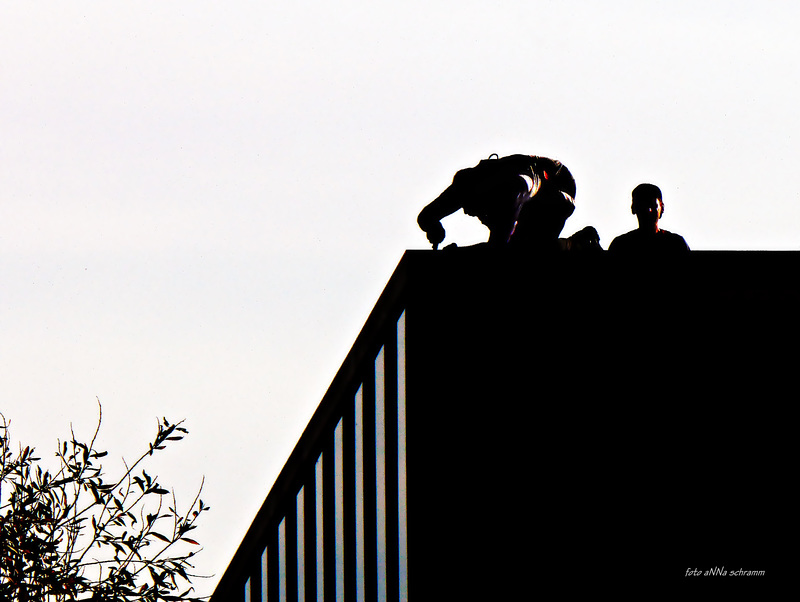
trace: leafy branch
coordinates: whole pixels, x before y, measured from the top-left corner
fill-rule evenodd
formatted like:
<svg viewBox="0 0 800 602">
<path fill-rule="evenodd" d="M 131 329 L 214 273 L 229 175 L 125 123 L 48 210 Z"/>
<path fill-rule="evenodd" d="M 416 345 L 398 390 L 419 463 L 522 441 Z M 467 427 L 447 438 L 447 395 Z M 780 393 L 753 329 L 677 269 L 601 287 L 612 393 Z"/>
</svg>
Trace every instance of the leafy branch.
<svg viewBox="0 0 800 602">
<path fill-rule="evenodd" d="M 57 442 L 58 469 L 52 474 L 41 466 L 31 446 L 12 453 L 9 424 L 0 413 L 0 599 L 24 602 L 31 600 L 103 600 L 152 602 L 201 599 L 192 596 L 192 559 L 202 548 L 188 533 L 196 528 L 199 517 L 209 509 L 200 497 L 204 481 L 186 510 L 179 511 L 175 494 L 161 485 L 158 478 L 150 476 L 143 466 L 150 457 L 185 437 L 188 433 L 182 422 L 172 424 L 165 418 L 157 422 L 157 432 L 147 449 L 130 465 L 123 461 L 125 469 L 120 477 L 106 482 L 101 460 L 109 453 L 95 448 L 102 421 L 100 401 L 97 426 L 88 444 L 80 442 L 71 428 L 71 439 Z M 171 504 L 164 504 L 167 496 L 171 497 Z"/>
</svg>

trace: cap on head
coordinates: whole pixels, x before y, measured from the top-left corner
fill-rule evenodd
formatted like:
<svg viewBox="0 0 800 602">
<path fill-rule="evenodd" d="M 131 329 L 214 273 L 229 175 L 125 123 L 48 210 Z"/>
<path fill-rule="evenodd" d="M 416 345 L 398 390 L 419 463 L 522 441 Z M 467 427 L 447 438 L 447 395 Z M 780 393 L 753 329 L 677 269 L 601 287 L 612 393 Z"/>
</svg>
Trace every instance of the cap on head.
<svg viewBox="0 0 800 602">
<path fill-rule="evenodd" d="M 655 185 L 647 183 L 643 183 L 635 187 L 632 193 L 632 200 L 631 213 L 636 214 L 639 203 L 645 203 L 658 199 L 662 216 L 664 211 L 664 206 L 662 193 L 659 187 Z"/>
</svg>

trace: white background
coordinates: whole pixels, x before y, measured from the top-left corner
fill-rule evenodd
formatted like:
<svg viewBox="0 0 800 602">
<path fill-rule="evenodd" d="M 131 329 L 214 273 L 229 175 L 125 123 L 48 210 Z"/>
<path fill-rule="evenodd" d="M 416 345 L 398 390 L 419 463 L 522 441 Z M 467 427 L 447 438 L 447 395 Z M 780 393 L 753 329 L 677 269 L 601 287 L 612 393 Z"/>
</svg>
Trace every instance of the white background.
<svg viewBox="0 0 800 602">
<path fill-rule="evenodd" d="M 629 210 L 631 188 L 646 180 L 662 187 L 666 209 L 662 227 L 681 233 L 696 250 L 798 249 L 800 244 L 797 184 L 800 85 L 798 37 L 800 3 L 780 0 L 451 1 L 118 1 L 108 2 L 0 2 L 0 411 L 13 422 L 15 438 L 49 452 L 73 424 L 78 435 L 91 436 L 99 397 L 105 413 L 100 445 L 128 459 L 147 442 L 159 416 L 186 420 L 191 435 L 160 460 L 158 473 L 187 503 L 205 474 L 204 501 L 213 508 L 196 535 L 205 545 L 197 570 L 216 576 L 196 584 L 201 593 L 210 594 L 305 425 L 319 402 L 405 249 L 428 248 L 415 222 L 418 211 L 448 185 L 454 172 L 494 153 L 540 154 L 564 161 L 577 179 L 577 208 L 563 234 L 594 224 L 603 244 L 637 225 Z M 445 220 L 449 241 L 462 245 L 485 240 L 487 231 L 462 215 Z"/>
</svg>

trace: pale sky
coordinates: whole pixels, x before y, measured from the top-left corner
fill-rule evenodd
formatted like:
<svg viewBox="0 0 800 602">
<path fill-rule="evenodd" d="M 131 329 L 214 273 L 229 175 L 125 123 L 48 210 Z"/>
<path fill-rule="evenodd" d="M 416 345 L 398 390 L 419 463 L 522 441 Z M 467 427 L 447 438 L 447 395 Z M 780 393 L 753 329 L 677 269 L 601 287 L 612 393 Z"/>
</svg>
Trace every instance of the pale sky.
<svg viewBox="0 0 800 602">
<path fill-rule="evenodd" d="M 112 2 L 0 2 L 0 411 L 12 420 L 16 437 L 49 452 L 70 426 L 90 437 L 99 396 L 106 414 L 101 444 L 117 457 L 145 446 L 159 416 L 185 420 L 191 434 L 158 463 L 161 478 L 188 501 L 205 474 L 204 502 L 213 507 L 195 537 L 206 545 L 197 568 L 216 577 L 196 584 L 201 593 L 210 594 L 289 454 L 405 250 L 429 248 L 415 215 L 448 185 L 454 172 L 492 154 L 535 153 L 563 161 L 577 179 L 576 209 L 563 234 L 594 225 L 605 249 L 613 237 L 635 227 L 629 192 L 641 181 L 660 185 L 666 206 L 662 227 L 680 233 L 695 250 L 800 249 L 800 202 L 792 175 L 800 157 L 800 47 L 800 2 L 779 0 L 477 1 L 470 0 L 229 2 L 116 0 Z M 485 240 L 488 231 L 461 214 L 445 220 L 449 241 L 464 245 Z"/>
</svg>

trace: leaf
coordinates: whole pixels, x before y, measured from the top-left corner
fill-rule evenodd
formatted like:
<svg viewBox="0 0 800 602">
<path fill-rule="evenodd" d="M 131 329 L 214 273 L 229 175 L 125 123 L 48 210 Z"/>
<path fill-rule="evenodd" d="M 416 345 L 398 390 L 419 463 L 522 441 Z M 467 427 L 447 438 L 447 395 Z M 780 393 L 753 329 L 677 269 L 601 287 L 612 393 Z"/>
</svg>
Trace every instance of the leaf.
<svg viewBox="0 0 800 602">
<path fill-rule="evenodd" d="M 97 504 L 101 505 L 103 504 L 103 500 L 98 491 L 96 486 L 92 483 L 90 483 L 89 488 L 94 497 Z"/>
<path fill-rule="evenodd" d="M 147 454 L 147 441 L 143 442 L 141 457 L 130 468 L 126 463 L 122 478 L 109 478 L 101 463 L 92 461 L 111 455 L 94 448 L 94 437 L 88 446 L 73 436 L 66 441 L 58 440 L 55 449 L 57 471 L 51 473 L 38 465 L 35 448 L 21 444 L 15 453 L 8 449 L 6 420 L 0 417 L 0 484 L 3 500 L 0 505 L 0 602 L 20 598 L 9 589 L 8 571 L 13 554 L 24 555 L 26 577 L 21 571 L 16 585 L 27 583 L 40 589 L 27 591 L 31 600 L 58 599 L 89 599 L 144 601 L 189 600 L 199 602 L 200 598 L 189 598 L 191 587 L 179 597 L 179 580 L 190 581 L 187 560 L 202 551 L 202 543 L 186 536 L 196 526 L 190 523 L 206 508 L 203 501 L 188 510 L 195 518 L 185 517 L 176 510 L 174 498 L 160 500 L 155 514 L 147 514 L 147 494 L 168 495 L 171 488 L 143 471 L 140 464 Z M 150 447 L 153 452 L 182 439 L 187 430 L 165 419 Z M 87 562 L 99 568 L 84 577 L 79 572 L 85 553 L 94 554 L 100 550 L 101 559 Z M 173 546 L 181 539 L 193 547 L 181 546 L 180 555 L 170 555 Z M 154 584 L 142 583 L 136 576 L 146 576 L 149 567 Z M 163 518 L 167 526 L 164 533 L 151 530 Z M 172 505 L 169 513 L 161 514 L 162 504 Z"/>
<path fill-rule="evenodd" d="M 194 525 L 184 522 L 179 527 L 179 531 L 182 535 L 183 534 L 189 531 L 198 528 Z"/>
</svg>

